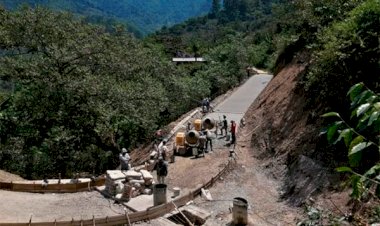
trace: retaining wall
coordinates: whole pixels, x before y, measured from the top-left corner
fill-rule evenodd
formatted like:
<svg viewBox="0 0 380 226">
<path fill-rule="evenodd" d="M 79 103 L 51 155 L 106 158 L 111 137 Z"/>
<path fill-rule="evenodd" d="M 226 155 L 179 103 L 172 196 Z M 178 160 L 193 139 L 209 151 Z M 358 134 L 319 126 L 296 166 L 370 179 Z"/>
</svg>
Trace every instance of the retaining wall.
<svg viewBox="0 0 380 226">
<path fill-rule="evenodd" d="M 49 183 L 45 185 L 40 181 L 29 181 L 7 182 L 0 182 L 0 189 L 13 191 L 24 192 L 28 192 L 49 193 L 47 192 L 54 193 L 71 193 L 90 190 L 94 187 L 99 186 L 103 186 L 105 183 L 105 177 L 100 177 L 93 180 L 88 179 L 84 182 L 72 183 Z"/>
</svg>

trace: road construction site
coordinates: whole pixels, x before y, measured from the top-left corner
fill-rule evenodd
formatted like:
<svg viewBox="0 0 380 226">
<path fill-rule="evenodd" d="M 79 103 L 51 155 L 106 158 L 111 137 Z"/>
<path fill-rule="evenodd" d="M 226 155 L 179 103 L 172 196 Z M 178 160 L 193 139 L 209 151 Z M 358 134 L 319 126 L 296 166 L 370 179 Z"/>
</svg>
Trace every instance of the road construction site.
<svg viewBox="0 0 380 226">
<path fill-rule="evenodd" d="M 70 194 L 54 193 L 44 193 L 40 194 L 0 190 L 1 203 L 0 208 L 0 225 L 4 223 L 26 223 L 49 222 L 58 225 L 60 221 L 64 221 L 66 225 L 112 225 L 112 218 L 127 224 L 138 221 L 151 219 L 172 212 L 164 218 L 139 224 L 160 225 L 169 225 L 168 219 L 175 223 L 190 225 L 191 221 L 189 215 L 182 217 L 177 216 L 178 207 L 187 204 L 191 201 L 192 211 L 198 211 L 203 218 L 202 225 L 225 225 L 231 222 L 232 217 L 231 208 L 234 198 L 240 197 L 248 202 L 248 215 L 249 223 L 260 225 L 292 225 L 298 215 L 297 210 L 291 209 L 285 204 L 279 202 L 278 184 L 270 179 L 260 167 L 257 160 L 253 158 L 246 139 L 249 134 L 242 128 L 238 128 L 238 138 L 236 146 L 229 146 L 225 136 L 221 136 L 219 131 L 212 130 L 215 134 L 213 141 L 213 150 L 197 158 L 193 155 L 187 156 L 175 156 L 174 162 L 169 165 L 168 175 L 165 182 L 167 186 L 167 204 L 151 208 L 155 205 L 153 197 L 150 193 L 138 195 L 125 202 L 121 200 L 115 203 L 115 197 L 105 191 L 107 188 L 98 184 L 88 185 L 89 190 Z M 213 108 L 213 112 L 202 116 L 218 122 L 225 115 L 228 121 L 233 120 L 239 123 L 249 107 L 271 79 L 272 75 L 264 74 L 258 74 L 250 78 L 240 87 Z M 179 122 L 169 134 L 168 147 L 173 147 L 177 133 L 184 131 L 188 122 L 192 123 L 201 116 L 200 109 L 196 109 L 190 113 Z M 146 184 L 150 176 L 137 175 L 136 181 L 144 179 L 142 183 Z M 151 216 L 145 218 L 136 214 L 143 211 Z M 152 182 L 156 181 L 156 174 L 152 173 Z"/>
</svg>

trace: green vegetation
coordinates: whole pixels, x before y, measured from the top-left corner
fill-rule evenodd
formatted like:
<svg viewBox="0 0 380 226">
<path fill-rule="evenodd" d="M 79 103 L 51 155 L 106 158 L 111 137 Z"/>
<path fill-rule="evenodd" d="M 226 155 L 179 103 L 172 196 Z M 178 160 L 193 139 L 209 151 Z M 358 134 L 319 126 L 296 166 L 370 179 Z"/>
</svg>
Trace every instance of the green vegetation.
<svg viewBox="0 0 380 226">
<path fill-rule="evenodd" d="M 169 0 L 149 1 L 121 0 L 0 0 L 0 5 L 2 5 L 7 9 L 15 9 L 24 4 L 32 6 L 43 6 L 58 11 L 66 10 L 70 12 L 88 17 L 90 22 L 105 22 L 105 23 L 117 21 L 122 24 L 126 25 L 128 31 L 132 32 L 138 37 L 145 35 L 159 29 L 163 26 L 170 26 L 183 21 L 191 17 L 198 16 L 207 13 L 210 8 L 211 4 L 208 0 L 194 0 L 190 1 L 184 0 L 167 1 Z"/>
<path fill-rule="evenodd" d="M 121 147 L 133 147 L 144 143 L 149 140 L 156 129 L 174 119 L 184 112 L 197 105 L 196 98 L 210 93 L 201 77 L 191 77 L 186 75 L 152 49 L 142 46 L 140 42 L 126 34 L 120 27 L 116 27 L 112 34 L 106 32 L 105 28 L 87 25 L 84 21 L 76 20 L 68 13 L 57 14 L 38 8 L 36 10 L 28 9 L 15 12 L 0 11 L 0 44 L 1 48 L 0 67 L 0 79 L 15 85 L 13 92 L 8 89 L 7 100 L 1 102 L 0 113 L 0 164 L 3 168 L 19 174 L 27 178 L 39 178 L 43 176 L 55 176 L 60 172 L 64 176 L 69 176 L 76 172 L 102 173 L 105 169 L 117 167 L 116 157 Z"/>
<path fill-rule="evenodd" d="M 343 103 L 345 102 L 343 93 L 354 83 L 363 82 L 376 91 L 380 88 L 379 83 L 380 66 L 379 62 L 380 44 L 379 40 L 380 34 L 380 2 L 376 0 L 365 1 L 365 2 L 349 12 L 344 20 L 332 23 L 329 27 L 323 30 L 318 36 L 317 49 L 313 55 L 314 63 L 311 68 L 306 79 L 306 88 L 312 97 L 317 97 L 319 101 L 327 101 L 331 103 Z M 335 86 L 339 83 L 339 87 Z"/>
<path fill-rule="evenodd" d="M 353 198 L 360 200 L 374 194 L 380 198 L 380 166 L 379 162 L 380 158 L 379 150 L 380 146 L 379 136 L 380 126 L 380 96 L 368 88 L 362 83 L 358 83 L 352 87 L 348 93 L 351 101 L 351 105 L 352 113 L 349 121 L 344 120 L 342 116 L 336 112 L 325 113 L 322 117 L 334 117 L 340 119 L 330 124 L 327 130 L 327 138 L 330 143 L 337 144 L 342 141 L 348 150 L 348 159 L 349 166 L 337 168 L 338 172 L 349 172 L 353 174 L 350 179 L 352 183 L 352 194 Z"/>
<path fill-rule="evenodd" d="M 129 1 L 78 1 L 61 1 L 38 1 L 52 8 L 75 8 L 74 15 L 87 15 L 83 19 L 64 13 L 53 13 L 41 8 L 20 10 L 14 12 L 0 11 L 0 139 L 0 164 L 3 168 L 29 178 L 40 178 L 44 176 L 55 176 L 59 172 L 68 175 L 80 171 L 99 173 L 118 164 L 116 156 L 121 147 L 136 147 L 150 141 L 154 130 L 161 127 L 198 104 L 199 100 L 206 96 L 214 97 L 237 85 L 247 77 L 246 66 L 254 66 L 277 71 L 300 53 L 307 55 L 307 68 L 299 86 L 308 98 L 308 107 L 318 112 L 349 110 L 349 104 L 345 97 L 346 90 L 354 84 L 363 81 L 375 93 L 379 93 L 379 60 L 380 2 L 376 0 L 313 0 L 306 2 L 302 0 L 288 1 L 236 0 L 222 1 L 176 1 L 173 11 L 167 10 L 169 2 L 140 1 L 132 7 Z M 345 160 L 355 174 L 365 175 L 379 160 L 363 154 L 359 160 L 356 154 L 375 147 L 363 139 L 360 151 L 346 157 L 346 148 L 341 144 L 334 147 L 321 143 L 317 151 L 325 153 L 336 151 L 333 159 L 324 159 L 327 166 L 335 166 Z M 376 123 L 368 124 L 376 106 L 374 101 L 367 110 L 360 114 L 356 122 L 360 128 L 343 128 L 344 122 L 336 124 L 327 133 L 331 140 L 337 138 L 333 133 L 347 131 L 340 138 L 352 141 L 347 136 L 355 131 L 367 137 L 366 128 L 377 134 L 379 130 Z M 122 25 L 126 20 L 147 31 L 151 31 L 162 25 L 169 25 L 139 41 L 128 35 Z M 175 56 L 203 56 L 208 62 L 193 64 L 171 64 L 170 59 Z M 128 20 L 133 7 L 150 8 L 140 20 Z M 194 15 L 189 12 L 204 12 L 209 10 L 209 14 L 169 27 L 174 23 Z M 366 101 L 371 104 L 368 94 L 353 105 L 358 107 Z M 340 117 L 349 123 L 350 114 L 342 112 Z M 189 10 L 180 17 L 176 16 L 180 10 Z M 176 19 L 160 17 L 164 12 Z M 89 21 L 107 26 L 88 25 Z M 17 3 L 12 1 L 1 1 L 7 5 Z M 187 7 L 178 7 L 185 3 Z M 376 174 L 370 174 L 372 180 Z"/>
</svg>

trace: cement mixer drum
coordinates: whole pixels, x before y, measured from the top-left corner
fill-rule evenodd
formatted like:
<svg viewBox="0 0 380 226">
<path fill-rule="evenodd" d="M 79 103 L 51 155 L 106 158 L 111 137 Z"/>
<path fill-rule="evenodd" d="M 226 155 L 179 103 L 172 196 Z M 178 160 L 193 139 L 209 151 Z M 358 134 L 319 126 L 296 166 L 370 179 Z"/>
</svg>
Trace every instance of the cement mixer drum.
<svg viewBox="0 0 380 226">
<path fill-rule="evenodd" d="M 186 133 L 186 141 L 189 146 L 196 146 L 198 144 L 199 138 L 200 135 L 198 131 L 194 130 L 190 130 L 190 131 Z"/>
<path fill-rule="evenodd" d="M 206 129 L 210 130 L 214 128 L 215 126 L 215 120 L 211 118 L 205 118 L 204 120 L 203 118 L 202 125 L 204 129 Z"/>
</svg>

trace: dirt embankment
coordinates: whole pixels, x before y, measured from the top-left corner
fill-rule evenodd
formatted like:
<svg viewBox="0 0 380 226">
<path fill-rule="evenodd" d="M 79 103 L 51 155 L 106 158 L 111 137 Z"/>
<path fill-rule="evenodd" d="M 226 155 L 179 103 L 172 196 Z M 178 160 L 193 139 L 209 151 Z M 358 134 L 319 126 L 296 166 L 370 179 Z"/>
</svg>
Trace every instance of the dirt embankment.
<svg viewBox="0 0 380 226">
<path fill-rule="evenodd" d="M 1 170 L 0 171 L 0 181 L 5 182 L 18 181 L 20 181 L 25 180 L 23 178 L 17 175 Z"/>
<path fill-rule="evenodd" d="M 306 55 L 298 55 L 274 77 L 270 83 L 250 108 L 245 116 L 248 124 L 246 131 L 250 131 L 250 138 L 254 156 L 259 159 L 262 164 L 275 178 L 283 181 L 282 192 L 282 197 L 294 205 L 302 205 L 307 198 L 331 185 L 332 176 L 334 175 L 330 167 L 327 167 L 327 155 L 320 153 L 317 146 L 318 140 L 322 138 L 319 136 L 321 121 L 319 115 L 322 113 L 307 106 L 307 100 L 304 95 L 303 90 L 299 85 L 307 65 L 308 59 Z"/>
</svg>

